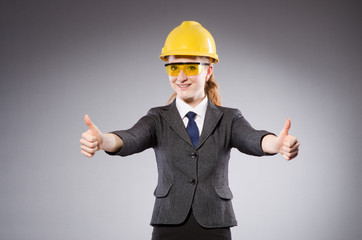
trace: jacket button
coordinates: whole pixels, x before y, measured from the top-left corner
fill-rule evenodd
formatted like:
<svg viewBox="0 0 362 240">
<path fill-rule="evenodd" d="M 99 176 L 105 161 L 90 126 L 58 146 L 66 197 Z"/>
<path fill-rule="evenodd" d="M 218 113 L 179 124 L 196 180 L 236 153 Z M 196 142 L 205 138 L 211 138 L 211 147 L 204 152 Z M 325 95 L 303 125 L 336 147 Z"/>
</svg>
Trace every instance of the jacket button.
<svg viewBox="0 0 362 240">
<path fill-rule="evenodd" d="M 196 182 L 196 180 L 195 179 L 191 179 L 190 181 L 189 179 L 189 183 L 194 185 Z"/>
<path fill-rule="evenodd" d="M 197 153 L 195 152 L 193 152 L 189 155 L 193 158 L 197 158 Z"/>
</svg>

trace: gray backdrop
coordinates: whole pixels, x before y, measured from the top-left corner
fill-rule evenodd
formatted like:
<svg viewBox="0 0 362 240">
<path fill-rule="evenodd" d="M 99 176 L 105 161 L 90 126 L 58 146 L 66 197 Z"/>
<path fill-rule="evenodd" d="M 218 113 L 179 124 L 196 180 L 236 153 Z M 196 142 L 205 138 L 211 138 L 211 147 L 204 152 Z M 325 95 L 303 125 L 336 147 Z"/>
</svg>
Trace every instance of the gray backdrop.
<svg viewBox="0 0 362 240">
<path fill-rule="evenodd" d="M 152 107 L 165 104 L 172 92 L 162 62 L 158 57 L 167 34 L 184 20 L 196 20 L 208 29 L 215 38 L 220 61 L 215 67 L 215 77 L 219 83 L 224 105 L 239 108 L 254 127 L 279 133 L 287 116 L 292 120 L 291 134 L 297 136 L 301 143 L 301 151 L 297 159 L 287 163 L 279 156 L 256 158 L 233 151 L 230 166 L 230 179 L 234 197 L 233 202 L 239 225 L 232 229 L 234 239 L 353 240 L 362 239 L 361 141 L 362 103 L 361 1 L 184 1 L 30 1 L 2 0 L 0 8 L 0 76 L 1 80 L 0 101 L 1 124 L 0 201 L 0 239 L 8 240 L 31 239 L 71 240 L 86 239 L 149 239 L 152 229 L 149 225 L 154 198 L 152 194 L 155 187 L 157 174 L 153 151 L 149 150 L 126 158 L 111 157 L 100 151 L 92 160 L 81 156 L 79 140 L 81 133 L 87 129 L 82 117 L 87 112 L 103 132 L 130 127 Z"/>
</svg>

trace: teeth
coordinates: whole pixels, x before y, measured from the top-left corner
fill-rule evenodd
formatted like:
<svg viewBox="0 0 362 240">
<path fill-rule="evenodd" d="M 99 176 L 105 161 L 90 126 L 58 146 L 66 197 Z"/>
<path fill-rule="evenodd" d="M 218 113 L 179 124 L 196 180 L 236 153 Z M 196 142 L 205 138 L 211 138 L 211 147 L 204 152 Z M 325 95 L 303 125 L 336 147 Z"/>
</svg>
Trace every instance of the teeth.
<svg viewBox="0 0 362 240">
<path fill-rule="evenodd" d="M 187 87 L 191 85 L 189 84 L 185 85 L 178 85 L 181 87 Z"/>
</svg>

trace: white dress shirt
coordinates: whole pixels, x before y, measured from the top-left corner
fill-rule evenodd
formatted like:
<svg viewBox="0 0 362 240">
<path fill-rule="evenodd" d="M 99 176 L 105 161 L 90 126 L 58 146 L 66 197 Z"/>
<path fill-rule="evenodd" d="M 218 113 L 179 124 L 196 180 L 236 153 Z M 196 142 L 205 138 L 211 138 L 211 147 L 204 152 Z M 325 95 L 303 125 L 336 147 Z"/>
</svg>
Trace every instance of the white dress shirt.
<svg viewBox="0 0 362 240">
<path fill-rule="evenodd" d="M 208 97 L 205 97 L 200 104 L 199 104 L 195 107 L 194 108 L 182 100 L 178 98 L 176 98 L 176 106 L 186 128 L 189 120 L 186 116 L 186 114 L 190 111 L 195 112 L 196 114 L 195 119 L 194 119 L 197 125 L 199 131 L 199 135 L 201 135 L 202 129 L 203 129 L 204 121 L 208 103 Z"/>
</svg>

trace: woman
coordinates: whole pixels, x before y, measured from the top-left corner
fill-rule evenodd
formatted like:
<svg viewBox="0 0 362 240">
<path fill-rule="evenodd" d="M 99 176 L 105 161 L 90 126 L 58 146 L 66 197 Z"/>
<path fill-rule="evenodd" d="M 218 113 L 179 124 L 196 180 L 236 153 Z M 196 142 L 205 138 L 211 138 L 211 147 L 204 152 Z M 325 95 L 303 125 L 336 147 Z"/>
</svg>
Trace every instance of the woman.
<svg viewBox="0 0 362 240">
<path fill-rule="evenodd" d="M 151 223 L 154 227 L 152 240 L 202 239 L 211 240 L 215 239 L 224 240 L 231 239 L 230 227 L 237 225 L 231 202 L 232 196 L 228 181 L 228 164 L 231 148 L 236 148 L 244 153 L 257 156 L 270 155 L 278 153 L 282 154 L 285 159 L 290 160 L 297 156 L 300 142 L 294 137 L 289 135 L 290 122 L 288 118 L 282 132 L 277 136 L 268 132 L 253 129 L 237 109 L 221 107 L 217 86 L 213 76 L 214 64 L 218 62 L 214 40 L 209 32 L 198 23 L 191 21 L 186 21 L 172 31 L 167 38 L 161 56 L 162 60 L 167 61 L 166 68 L 170 83 L 175 93 L 170 99 L 171 103 L 166 106 L 153 108 L 130 129 L 104 134 L 92 123 L 87 114 L 84 119 L 90 130 L 83 133 L 80 141 L 82 154 L 90 158 L 99 150 L 103 150 L 112 155 L 127 156 L 152 147 L 155 151 L 158 169 L 158 184 L 154 193 L 156 198 Z"/>
</svg>

